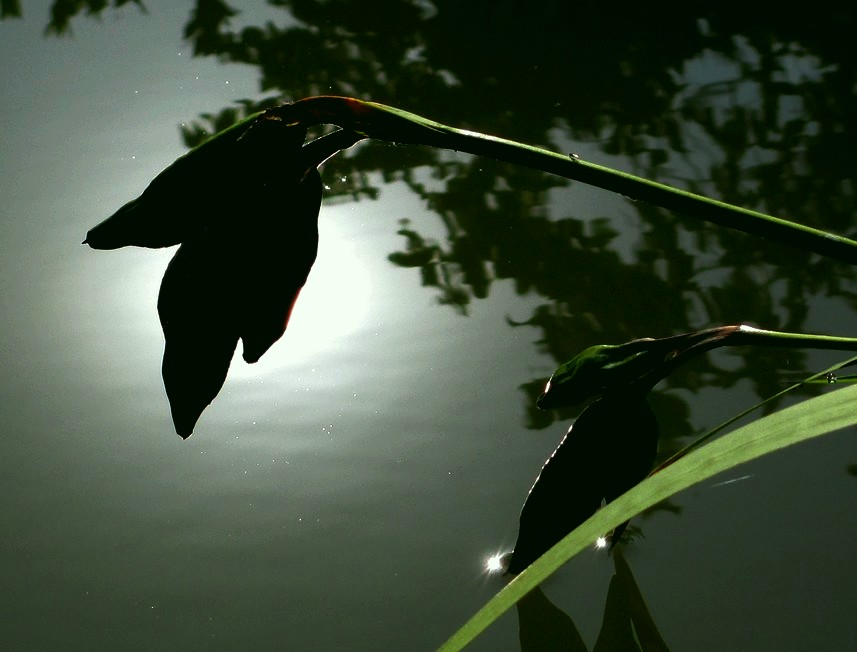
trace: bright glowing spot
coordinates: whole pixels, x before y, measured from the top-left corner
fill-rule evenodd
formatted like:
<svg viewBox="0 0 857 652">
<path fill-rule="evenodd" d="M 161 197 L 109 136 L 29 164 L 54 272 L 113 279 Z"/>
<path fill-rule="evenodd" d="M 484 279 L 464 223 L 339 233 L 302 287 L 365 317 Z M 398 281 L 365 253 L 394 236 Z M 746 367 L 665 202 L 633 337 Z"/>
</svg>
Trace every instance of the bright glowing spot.
<svg viewBox="0 0 857 652">
<path fill-rule="evenodd" d="M 607 547 L 608 543 L 606 537 L 602 536 L 596 540 L 595 545 L 596 549 L 603 549 Z"/>
<path fill-rule="evenodd" d="M 377 311 L 378 307 L 372 300 L 373 288 L 378 287 L 378 282 L 372 280 L 357 243 L 367 241 L 356 234 L 353 224 L 336 218 L 348 213 L 338 206 L 322 208 L 322 219 L 319 224 L 320 238 L 318 258 L 298 299 L 286 333 L 288 346 L 279 348 L 288 349 L 290 360 L 295 360 L 298 352 L 307 361 L 318 351 L 331 351 L 336 344 L 349 341 L 350 337 L 364 326 L 373 308 Z"/>
<path fill-rule="evenodd" d="M 258 380 L 261 369 L 273 369 L 283 365 L 307 364 L 320 353 L 329 354 L 353 340 L 355 334 L 364 328 L 370 316 L 370 309 L 378 306 L 372 302 L 373 284 L 365 261 L 360 258 L 361 252 L 356 244 L 362 238 L 356 234 L 357 227 L 338 217 L 347 216 L 347 211 L 340 206 L 322 208 L 322 218 L 319 222 L 320 240 L 318 257 L 298 298 L 284 335 L 256 365 L 235 364 L 231 367 L 229 377 Z"/>
<path fill-rule="evenodd" d="M 484 566 L 487 573 L 492 574 L 501 572 L 504 570 L 503 559 L 503 554 L 497 553 L 492 555 L 486 560 Z"/>
</svg>

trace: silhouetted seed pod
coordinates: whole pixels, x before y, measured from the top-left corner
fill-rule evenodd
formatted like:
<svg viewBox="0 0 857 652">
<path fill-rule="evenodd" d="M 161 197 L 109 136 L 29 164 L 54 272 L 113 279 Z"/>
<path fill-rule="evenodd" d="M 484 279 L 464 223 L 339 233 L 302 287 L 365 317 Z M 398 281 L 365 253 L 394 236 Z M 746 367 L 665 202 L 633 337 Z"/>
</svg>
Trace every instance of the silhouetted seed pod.
<svg viewBox="0 0 857 652">
<path fill-rule="evenodd" d="M 217 207 L 209 224 L 200 235 L 182 244 L 163 277 L 158 306 L 166 342 L 163 366 L 163 376 L 177 432 L 184 438 L 190 435 L 197 420 L 222 387 L 239 337 L 243 340 L 245 360 L 255 362 L 283 334 L 293 305 L 315 259 L 318 241 L 317 221 L 321 198 L 321 181 L 317 169 L 311 168 L 302 179 L 287 178 L 266 183 L 260 177 L 245 181 Z"/>
<path fill-rule="evenodd" d="M 305 129 L 286 125 L 278 121 L 259 118 L 263 114 L 257 113 L 219 133 L 179 158 L 156 177 L 139 197 L 127 203 L 115 213 L 88 232 L 84 242 L 94 249 L 114 249 L 126 246 L 157 248 L 176 245 L 197 235 L 216 218 L 223 216 L 220 207 L 224 201 L 229 201 L 253 175 L 270 174 L 271 158 L 275 153 L 288 161 L 289 152 L 301 147 L 306 134 Z M 245 142 L 241 137 L 253 133 Z"/>
<path fill-rule="evenodd" d="M 520 515 L 518 538 L 508 566 L 509 573 L 519 573 L 594 513 L 604 500 L 611 501 L 641 481 L 651 470 L 657 450 L 658 424 L 644 396 L 632 395 L 611 395 L 589 405 L 580 415 L 543 467 L 528 495 Z"/>
<path fill-rule="evenodd" d="M 238 341 L 238 326 L 235 320 L 234 302 L 235 290 L 228 266 L 223 264 L 224 247 L 211 242 L 211 235 L 207 235 L 183 244 L 170 263 L 162 280 L 158 303 L 158 310 L 165 338 L 165 346 L 162 373 L 176 431 L 183 438 L 189 437 L 202 412 L 221 390 Z"/>
<path fill-rule="evenodd" d="M 185 155 L 159 175 L 141 196 L 89 232 L 85 243 L 95 248 L 114 248 L 129 245 L 159 247 L 182 243 L 164 275 L 157 305 L 166 341 L 162 372 L 176 430 L 184 438 L 189 437 L 202 412 L 222 388 L 239 338 L 243 339 L 245 360 L 255 362 L 284 333 L 293 305 L 306 280 L 317 253 L 318 237 L 317 223 L 323 189 L 317 167 L 333 155 L 363 139 L 359 133 L 340 129 L 304 145 L 306 129 L 281 122 L 272 112 L 251 117 L 222 132 Z"/>
<path fill-rule="evenodd" d="M 239 319 L 244 359 L 251 363 L 256 362 L 284 333 L 293 307 L 300 291 L 306 281 L 316 257 L 318 245 L 318 220 L 322 191 L 321 179 L 317 170 L 312 167 L 297 184 L 288 183 L 289 194 L 273 184 L 258 190 L 256 215 L 252 219 L 252 231 L 247 233 L 252 242 L 243 243 L 239 297 L 241 306 Z"/>
<path fill-rule="evenodd" d="M 664 338 L 641 338 L 618 345 L 596 345 L 588 348 L 558 367 L 551 376 L 542 394 L 537 400 L 538 408 L 544 410 L 573 406 L 609 393 L 642 393 L 648 391 L 676 367 L 691 358 L 704 352 L 735 341 L 734 336 L 748 335 L 747 328 L 733 325 L 694 331 Z"/>
</svg>

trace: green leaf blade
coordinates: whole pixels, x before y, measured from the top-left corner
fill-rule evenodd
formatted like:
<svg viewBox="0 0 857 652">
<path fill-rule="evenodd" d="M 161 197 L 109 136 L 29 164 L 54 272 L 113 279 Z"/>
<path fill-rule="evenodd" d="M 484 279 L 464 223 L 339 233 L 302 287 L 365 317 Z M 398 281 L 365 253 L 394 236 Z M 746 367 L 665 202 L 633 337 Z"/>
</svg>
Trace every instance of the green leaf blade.
<svg viewBox="0 0 857 652">
<path fill-rule="evenodd" d="M 518 601 L 574 556 L 591 545 L 599 536 L 643 511 L 693 485 L 752 460 L 780 449 L 857 424 L 857 386 L 851 386 L 804 401 L 746 425 L 690 453 L 662 471 L 648 478 L 619 498 L 606 506 L 568 535 L 501 590 L 439 648 L 439 652 L 456 652 L 461 650 Z"/>
</svg>

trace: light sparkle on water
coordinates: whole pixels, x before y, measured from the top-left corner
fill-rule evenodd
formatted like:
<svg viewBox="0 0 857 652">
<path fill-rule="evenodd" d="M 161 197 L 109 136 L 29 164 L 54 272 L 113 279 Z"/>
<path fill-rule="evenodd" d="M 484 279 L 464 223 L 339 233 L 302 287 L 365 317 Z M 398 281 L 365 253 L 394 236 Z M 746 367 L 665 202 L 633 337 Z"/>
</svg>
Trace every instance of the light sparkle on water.
<svg viewBox="0 0 857 652">
<path fill-rule="evenodd" d="M 494 553 L 485 560 L 484 567 L 485 571 L 489 574 L 496 574 L 504 571 L 503 554 L 501 553 Z"/>
</svg>

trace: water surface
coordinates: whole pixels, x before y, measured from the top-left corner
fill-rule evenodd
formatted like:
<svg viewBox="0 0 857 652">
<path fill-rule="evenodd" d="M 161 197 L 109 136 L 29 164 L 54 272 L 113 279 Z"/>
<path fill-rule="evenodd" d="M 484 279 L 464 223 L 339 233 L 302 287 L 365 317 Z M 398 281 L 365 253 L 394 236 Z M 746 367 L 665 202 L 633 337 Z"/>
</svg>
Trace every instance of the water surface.
<svg viewBox="0 0 857 652">
<path fill-rule="evenodd" d="M 853 59 L 836 31 L 824 38 L 806 21 L 731 22 L 726 15 L 608 18 L 594 12 L 570 18 L 563 3 L 547 3 L 544 16 L 477 3 L 383 3 L 373 17 L 345 6 L 302 2 L 292 13 L 250 2 L 225 31 L 245 29 L 238 46 L 204 57 L 182 36 L 190 7 L 155 2 L 72 19 L 70 37 L 44 37 L 49 2 L 24 6 L 24 18 L 0 22 L 3 133 L 0 137 L 0 308 L 2 312 L 2 577 L 0 636 L 4 649 L 375 650 L 434 649 L 503 585 L 482 571 L 485 557 L 514 545 L 519 508 L 533 479 L 575 414 L 538 415 L 531 400 L 553 368 L 585 346 L 744 321 L 768 328 L 848 335 L 857 330 L 853 271 L 841 264 L 704 225 L 598 191 L 497 163 L 425 150 L 367 146 L 326 167 L 320 255 L 285 337 L 255 366 L 235 359 L 227 384 L 187 442 L 174 435 L 160 378 L 162 338 L 155 308 L 159 282 L 171 251 L 95 252 L 78 245 L 87 229 L 140 192 L 155 174 L 187 149 L 178 129 L 243 100 L 292 99 L 319 92 L 348 93 L 397 105 L 455 124 L 554 148 L 855 237 L 854 176 Z M 645 536 L 625 552 L 653 618 L 671 650 L 853 648 L 855 503 L 857 450 L 850 430 L 787 450 L 685 492 L 673 503 L 681 512 L 658 511 L 638 522 Z M 838 360 L 835 355 L 745 351 L 711 354 L 657 389 L 652 399 L 670 449 L 798 378 Z M 591 649 L 601 625 L 612 560 L 594 548 L 571 562 L 543 587 L 548 598 L 570 617 Z M 387 256 L 405 248 L 401 222 L 441 248 L 443 280 L 428 286 L 420 270 L 394 265 Z M 520 650 L 514 612 L 485 633 L 473 650 Z M 259 28 L 271 50 L 251 46 Z"/>
</svg>

